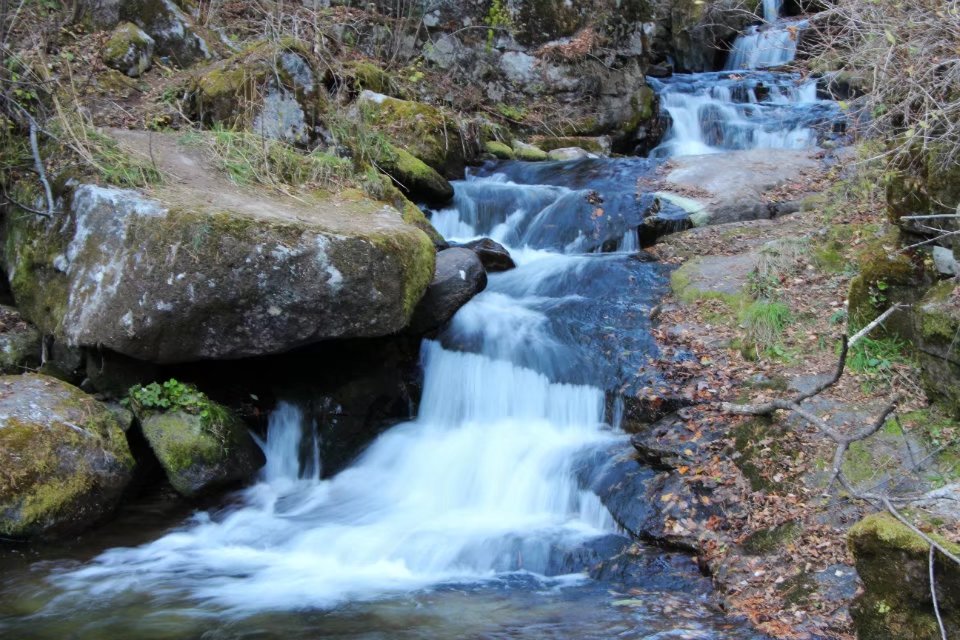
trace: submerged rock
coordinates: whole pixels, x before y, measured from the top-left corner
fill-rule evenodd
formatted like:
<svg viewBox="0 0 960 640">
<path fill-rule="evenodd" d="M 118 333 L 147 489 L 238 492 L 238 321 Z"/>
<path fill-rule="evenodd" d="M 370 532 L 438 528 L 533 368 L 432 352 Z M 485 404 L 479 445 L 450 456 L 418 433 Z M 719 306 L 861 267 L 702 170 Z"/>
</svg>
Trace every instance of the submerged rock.
<svg viewBox="0 0 960 640">
<path fill-rule="evenodd" d="M 113 32 L 104 49 L 103 58 L 106 65 L 122 72 L 131 77 L 138 77 L 150 68 L 152 63 L 152 57 L 155 43 L 153 39 L 134 24 L 127 22 L 118 26 Z"/>
<path fill-rule="evenodd" d="M 406 327 L 434 272 L 434 248 L 429 238 L 416 227 L 406 224 L 397 210 L 357 194 L 316 194 L 294 199 L 236 186 L 219 174 L 203 169 L 203 158 L 168 137 L 153 133 L 153 155 L 159 166 L 184 179 L 154 187 L 149 197 L 136 191 L 77 184 L 67 198 L 63 216 L 53 221 L 8 215 L 3 232 L 8 250 L 3 257 L 22 313 L 46 333 L 59 336 L 72 346 L 101 347 L 151 363 L 169 363 L 210 359 L 231 359 L 277 353 L 330 338 L 383 336 L 395 333 Z M 116 133 L 125 140 L 146 144 L 148 133 Z"/>
<path fill-rule="evenodd" d="M 425 333 L 438 329 L 453 317 L 457 310 L 485 288 L 487 283 L 487 276 L 479 256 L 470 249 L 455 247 L 437 253 L 435 274 L 425 294 L 416 309 L 411 325 L 411 331 L 418 333 Z"/>
<path fill-rule="evenodd" d="M 934 614 L 929 581 L 929 544 L 887 513 L 869 515 L 850 530 L 848 541 L 855 560 L 857 570 L 864 585 L 864 592 L 853 604 L 851 611 L 858 637 L 874 640 L 937 640 L 941 637 Z M 935 561 L 936 591 L 948 638 L 960 634 L 960 567 L 938 554 Z M 960 554 L 960 547 L 934 536 L 954 554 Z"/>
<path fill-rule="evenodd" d="M 471 250 L 477 254 L 487 272 L 500 272 L 509 270 L 515 268 L 516 264 L 505 247 L 499 243 L 489 238 L 483 238 L 462 244 L 462 246 Z"/>
<path fill-rule="evenodd" d="M 22 373 L 26 370 L 39 368 L 41 361 L 41 353 L 42 349 L 41 336 L 38 330 L 23 320 L 18 311 L 14 308 L 0 305 L 0 374 Z"/>
<path fill-rule="evenodd" d="M 226 486 L 248 479 L 264 464 L 265 458 L 242 422 L 226 408 L 210 400 L 195 388 L 172 380 L 162 386 L 155 383 L 145 387 L 136 387 L 130 392 L 135 411 L 140 421 L 142 433 L 174 488 L 183 496 L 193 497 L 218 487 Z M 165 400 L 170 409 L 158 410 L 146 404 L 146 399 L 152 394 Z"/>
<path fill-rule="evenodd" d="M 69 384 L 42 375 L 0 376 L 0 476 L 0 535 L 14 538 L 43 537 L 73 533 L 91 525 L 112 511 L 132 478 L 134 462 L 120 423 L 108 408 Z"/>
</svg>

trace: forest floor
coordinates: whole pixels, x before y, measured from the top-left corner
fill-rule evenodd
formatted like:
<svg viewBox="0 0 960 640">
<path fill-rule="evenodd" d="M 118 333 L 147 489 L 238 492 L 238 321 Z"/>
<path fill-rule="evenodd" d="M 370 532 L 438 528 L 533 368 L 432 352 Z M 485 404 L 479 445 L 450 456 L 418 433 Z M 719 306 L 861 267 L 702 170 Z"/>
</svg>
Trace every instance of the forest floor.
<svg viewBox="0 0 960 640">
<path fill-rule="evenodd" d="M 769 418 L 734 417 L 721 411 L 719 402 L 756 403 L 803 392 L 830 378 L 837 368 L 840 339 L 847 330 L 846 297 L 860 252 L 882 246 L 887 229 L 877 180 L 863 167 L 853 170 L 833 169 L 768 194 L 771 199 L 805 197 L 801 212 L 780 218 L 699 228 L 671 236 L 651 250 L 663 261 L 678 265 L 672 277 L 672 292 L 657 311 L 664 369 L 672 372 L 674 388 L 694 402 L 669 428 L 639 436 L 654 448 L 682 451 L 673 469 L 695 483 L 712 477 L 712 499 L 722 505 L 723 516 L 699 525 L 700 566 L 711 573 L 730 611 L 748 616 L 757 628 L 777 638 L 854 638 L 848 607 L 860 588 L 845 532 L 873 507 L 851 497 L 829 480 L 836 443 L 793 414 L 778 412 Z M 842 434 L 852 433 L 871 422 L 896 392 L 901 396 L 896 415 L 875 435 L 850 447 L 842 471 L 858 491 L 881 489 L 897 496 L 956 482 L 960 452 L 957 425 L 928 404 L 906 343 L 880 327 L 851 350 L 845 373 L 836 384 L 802 404 Z M 929 527 L 930 519 L 916 513 L 920 527 Z M 708 445 L 684 448 L 683 443 L 699 441 Z M 939 531 L 955 540 L 960 533 Z M 694 356 L 677 361 L 679 352 Z"/>
</svg>

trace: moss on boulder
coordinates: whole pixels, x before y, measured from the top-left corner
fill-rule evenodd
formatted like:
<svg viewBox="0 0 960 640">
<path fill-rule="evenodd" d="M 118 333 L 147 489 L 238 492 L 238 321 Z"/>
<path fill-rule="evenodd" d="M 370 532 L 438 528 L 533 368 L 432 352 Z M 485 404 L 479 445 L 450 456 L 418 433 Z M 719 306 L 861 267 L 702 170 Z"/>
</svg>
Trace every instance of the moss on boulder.
<svg viewBox="0 0 960 640">
<path fill-rule="evenodd" d="M 498 159 L 505 160 L 515 159 L 515 154 L 512 148 L 505 143 L 493 140 L 489 140 L 484 143 L 484 151 Z"/>
<path fill-rule="evenodd" d="M 922 266 L 915 264 L 909 256 L 895 251 L 900 244 L 897 233 L 878 239 L 861 252 L 859 257 L 860 273 L 851 280 L 848 295 L 848 312 L 854 326 L 861 327 L 872 321 L 894 303 L 913 303 L 927 285 L 927 277 Z M 906 314 L 896 314 L 884 325 L 888 330 L 905 337 L 910 337 L 912 326 Z"/>
<path fill-rule="evenodd" d="M 77 532 L 103 518 L 115 508 L 132 477 L 134 462 L 120 423 L 109 409 L 73 386 L 46 376 L 27 374 L 19 376 L 0 376 L 0 470 L 0 535 L 13 538 L 50 537 Z"/>
<path fill-rule="evenodd" d="M 513 150 L 516 158 L 519 160 L 534 162 L 544 161 L 548 160 L 548 155 L 545 151 L 534 145 L 515 140 L 513 143 Z"/>
<path fill-rule="evenodd" d="M 940 283 L 932 288 L 914 308 L 913 314 L 915 326 L 914 339 L 920 363 L 922 380 L 928 395 L 937 401 L 954 417 L 960 418 L 960 298 L 956 296 L 957 285 L 954 279 Z"/>
<path fill-rule="evenodd" d="M 850 608 L 859 638 L 875 640 L 938 640 L 940 636 L 934 615 L 928 576 L 928 543 L 887 513 L 879 513 L 864 518 L 849 531 L 848 540 L 865 591 Z M 960 632 L 960 567 L 938 555 L 935 565 L 938 599 L 949 637 Z M 934 534 L 929 534 L 955 554 L 960 554 L 960 545 L 952 544 Z"/>
<path fill-rule="evenodd" d="M 306 144 L 310 139 L 313 128 L 321 119 L 327 105 L 327 98 L 314 58 L 306 45 L 292 38 L 286 38 L 277 43 L 262 41 L 249 46 L 241 52 L 195 73 L 190 84 L 192 111 L 196 117 L 210 124 L 220 124 L 230 128 L 249 128 L 268 137 L 296 144 Z"/>
<path fill-rule="evenodd" d="M 421 198 L 429 202 L 439 204 L 445 203 L 453 197 L 454 191 L 452 186 L 447 180 L 431 167 L 412 154 L 403 149 L 393 145 L 388 145 L 379 156 L 377 163 L 378 167 L 388 174 L 404 192 L 414 197 Z"/>
<path fill-rule="evenodd" d="M 611 141 L 609 137 L 603 136 L 547 136 L 539 135 L 531 137 L 530 143 L 546 152 L 569 148 L 579 148 L 591 153 L 602 156 L 608 156 L 611 151 Z"/>
<path fill-rule="evenodd" d="M 154 39 L 132 23 L 126 22 L 117 26 L 112 33 L 104 48 L 103 55 L 104 63 L 108 66 L 122 72 L 131 77 L 138 77 L 151 67 L 154 44 Z"/>
<path fill-rule="evenodd" d="M 223 487 L 248 479 L 266 462 L 262 452 L 254 442 L 242 421 L 226 408 L 214 402 L 194 387 L 171 380 L 161 385 L 154 383 L 145 387 L 138 386 L 131 389 L 130 399 L 144 436 L 164 470 L 170 483 L 183 496 L 194 497 L 218 487 Z"/>
<path fill-rule="evenodd" d="M 467 158 L 467 145 L 461 130 L 461 124 L 458 119 L 433 106 L 424 103 L 398 99 L 370 91 L 363 91 L 357 100 L 362 119 L 395 142 L 399 146 L 446 178 L 461 178 Z"/>
</svg>

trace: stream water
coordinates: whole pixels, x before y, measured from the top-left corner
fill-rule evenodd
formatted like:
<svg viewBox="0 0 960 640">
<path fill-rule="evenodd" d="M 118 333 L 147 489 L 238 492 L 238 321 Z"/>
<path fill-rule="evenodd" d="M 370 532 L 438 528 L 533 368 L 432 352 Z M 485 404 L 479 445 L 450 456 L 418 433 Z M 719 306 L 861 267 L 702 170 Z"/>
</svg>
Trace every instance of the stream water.
<svg viewBox="0 0 960 640">
<path fill-rule="evenodd" d="M 649 311 L 665 290 L 666 267 L 639 259 L 637 229 L 651 196 L 636 197 L 635 184 L 664 157 L 742 148 L 813 146 L 813 126 L 830 115 L 810 84 L 784 73 L 677 75 L 657 84 L 673 125 L 653 159 L 589 159 L 566 163 L 498 163 L 480 168 L 456 184 L 452 206 L 432 213 L 433 224 L 451 241 L 489 236 L 508 246 L 519 267 L 490 277 L 487 289 L 461 309 L 442 333 L 423 347 L 424 389 L 418 417 L 381 435 L 346 470 L 323 479 L 315 426 L 294 402 L 281 402 L 271 416 L 263 446 L 268 460 L 256 484 L 207 509 L 187 514 L 146 501 L 128 509 L 102 533 L 92 533 L 70 548 L 6 552 L 0 560 L 0 637 L 24 639 L 137 637 L 142 639 L 233 638 L 577 638 L 696 639 L 761 637 L 708 606 L 709 583 L 685 556 L 634 546 L 631 555 L 607 561 L 632 545 L 590 488 L 591 464 L 629 446 L 606 409 L 605 392 L 651 384 L 658 372 L 648 365 L 657 348 L 649 332 Z M 764 9 L 777 10 L 776 0 L 766 0 Z"/>
</svg>

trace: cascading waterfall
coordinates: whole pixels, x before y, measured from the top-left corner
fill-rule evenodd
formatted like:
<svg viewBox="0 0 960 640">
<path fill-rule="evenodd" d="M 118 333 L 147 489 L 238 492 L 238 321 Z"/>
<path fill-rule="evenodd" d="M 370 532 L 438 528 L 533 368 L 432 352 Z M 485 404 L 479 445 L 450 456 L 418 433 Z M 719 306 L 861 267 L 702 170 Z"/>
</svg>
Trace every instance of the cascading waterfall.
<svg viewBox="0 0 960 640">
<path fill-rule="evenodd" d="M 801 149 L 815 146 L 817 141 L 816 127 L 835 119 L 837 111 L 836 103 L 818 100 L 816 80 L 802 80 L 798 75 L 755 72 L 746 75 L 723 72 L 680 74 L 664 80 L 649 79 L 661 98 L 661 106 L 670 116 L 671 125 L 663 142 L 651 155 L 662 157 L 706 154 L 732 150 L 772 148 Z"/>
<path fill-rule="evenodd" d="M 771 26 L 750 26 L 747 32 L 736 39 L 730 52 L 726 66 L 726 70 L 750 70 L 776 67 L 787 64 L 796 58 L 799 32 L 808 25 L 805 21 L 794 21 L 790 22 L 778 22 Z"/>
<path fill-rule="evenodd" d="M 782 8 L 783 0 L 763 0 L 763 8 L 764 20 L 767 22 L 773 22 L 779 18 Z"/>
</svg>

